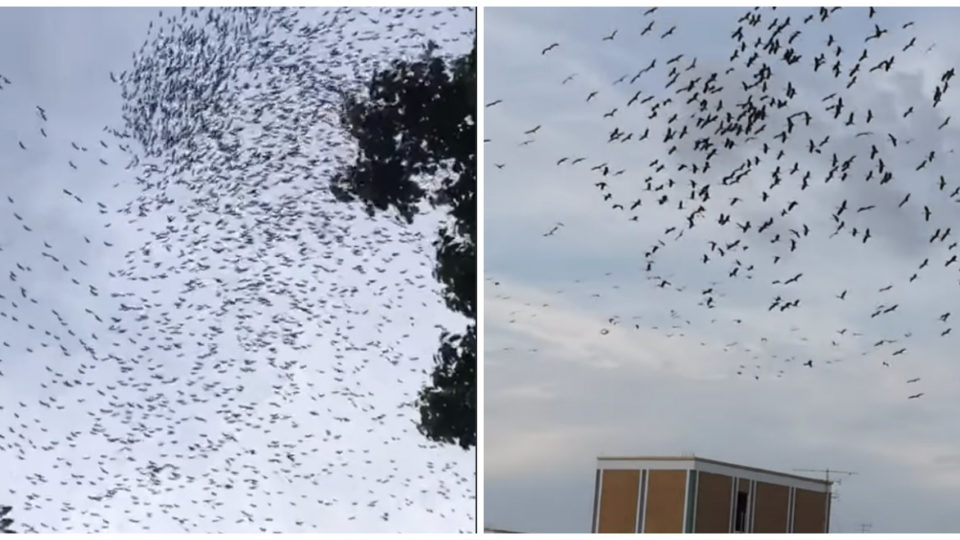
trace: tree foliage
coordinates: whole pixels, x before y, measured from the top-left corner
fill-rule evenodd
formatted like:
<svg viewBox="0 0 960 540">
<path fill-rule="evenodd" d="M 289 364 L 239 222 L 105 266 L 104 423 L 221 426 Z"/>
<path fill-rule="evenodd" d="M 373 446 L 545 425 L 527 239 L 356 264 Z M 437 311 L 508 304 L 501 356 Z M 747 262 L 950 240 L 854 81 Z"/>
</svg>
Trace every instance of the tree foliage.
<svg viewBox="0 0 960 540">
<path fill-rule="evenodd" d="M 435 45 L 430 43 L 422 57 L 414 60 L 396 60 L 386 69 L 374 73 L 365 94 L 346 96 L 340 119 L 359 144 L 359 158 L 332 181 L 331 190 L 340 201 L 360 201 L 370 214 L 394 208 L 407 223 L 412 223 L 425 204 L 446 209 L 449 218 L 437 233 L 435 278 L 442 284 L 446 306 L 472 320 L 464 334 L 443 332 L 430 384 L 420 391 L 421 432 L 432 440 L 458 444 L 465 449 L 476 445 L 476 214 L 476 42 L 470 54 L 449 60 L 434 55 Z"/>
</svg>

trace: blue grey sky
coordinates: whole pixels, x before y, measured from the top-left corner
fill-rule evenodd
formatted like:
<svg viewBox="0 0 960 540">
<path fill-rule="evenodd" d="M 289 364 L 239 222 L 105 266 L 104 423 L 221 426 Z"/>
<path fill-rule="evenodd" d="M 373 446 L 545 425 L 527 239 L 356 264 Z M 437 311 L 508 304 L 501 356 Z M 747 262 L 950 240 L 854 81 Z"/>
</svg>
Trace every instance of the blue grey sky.
<svg viewBox="0 0 960 540">
<path fill-rule="evenodd" d="M 781 471 L 830 468 L 858 473 L 841 479 L 832 513 L 833 532 L 852 532 L 869 522 L 873 532 L 954 532 L 960 527 L 951 497 L 960 484 L 955 413 L 957 398 L 956 331 L 940 335 L 953 325 L 958 284 L 954 237 L 929 242 L 936 229 L 957 228 L 956 124 L 943 122 L 959 111 L 953 81 L 936 108 L 932 96 L 960 49 L 955 30 L 960 10 L 879 8 L 872 18 L 866 8 L 843 8 L 822 21 L 817 8 L 762 9 L 758 25 L 744 29 L 747 51 L 731 62 L 737 20 L 751 8 L 663 8 L 645 16 L 646 8 L 490 8 L 485 10 L 485 101 L 485 133 L 485 526 L 534 532 L 589 532 L 595 458 L 604 455 L 669 455 L 688 454 Z M 746 99 L 740 80 L 749 82 L 764 61 L 770 66 L 769 92 L 785 100 L 788 84 L 796 91 L 784 109 L 769 106 L 766 132 L 725 152 L 722 143 L 708 175 L 679 169 L 682 163 L 703 165 L 705 154 L 692 152 L 693 135 L 664 144 L 666 129 L 693 128 L 698 104 L 675 92 L 697 76 L 699 89 L 715 71 L 725 110 Z M 744 66 L 758 37 L 790 17 L 780 43 L 799 30 L 791 45 L 802 58 L 793 66 L 765 53 L 749 70 Z M 782 143 L 771 138 L 786 128 L 787 115 L 807 110 L 813 119 Z M 764 157 L 738 184 L 721 185 L 721 179 L 753 156 Z M 712 184 L 709 203 L 688 200 L 689 180 Z M 893 178 L 882 185 L 870 147 L 876 146 Z M 839 169 L 830 177 L 834 153 L 840 163 L 856 155 L 843 182 Z M 706 215 L 690 230 L 685 219 L 701 203 Z M 826 108 L 837 102 L 835 91 L 846 103 L 838 121 Z M 829 136 L 819 155 L 808 151 L 808 140 Z M 864 49 L 869 49 L 850 88 L 845 88 Z M 738 240 L 723 257 L 709 248 Z M 890 69 L 869 70 L 892 55 L 896 58 Z M 645 254 L 662 240 L 649 271 Z M 679 69 L 679 80 L 667 90 L 671 66 Z M 844 199 L 843 229 L 832 237 Z M 827 63 L 814 73 L 814 58 L 823 52 Z M 762 234 L 756 231 L 769 216 L 776 219 Z M 672 96 L 653 117 L 651 106 Z M 867 42 L 876 25 L 887 32 Z M 728 225 L 718 225 L 719 214 L 731 214 Z M 809 170 L 809 187 L 801 189 L 801 177 Z M 780 310 L 781 305 L 798 299 L 797 307 Z M 656 58 L 656 68 L 635 77 Z M 841 76 L 830 73 L 839 58 Z"/>
<path fill-rule="evenodd" d="M 428 38 L 439 42 L 444 54 L 463 54 L 472 47 L 475 19 L 470 9 L 301 9 L 250 18 L 271 36 L 227 44 L 246 59 L 257 59 L 253 46 L 265 43 L 284 52 L 238 69 L 217 102 L 162 98 L 150 130 L 170 124 L 164 114 L 185 114 L 187 123 L 213 125 L 227 117 L 235 130 L 219 142 L 199 137 L 147 158 L 124 122 L 123 80 L 132 89 L 135 75 L 151 72 L 158 83 L 209 91 L 213 71 L 162 71 L 177 50 L 163 47 L 151 67 L 136 72 L 133 59 L 155 53 L 157 35 L 183 38 L 189 25 L 226 12 L 218 9 L 181 14 L 180 8 L 2 8 L 0 16 L 0 328 L 0 504 L 12 505 L 15 530 L 42 532 L 457 532 L 475 529 L 475 452 L 427 442 L 417 431 L 416 393 L 428 379 L 442 327 L 457 331 L 465 322 L 445 309 L 433 274 L 433 236 L 442 217 L 428 213 L 408 228 L 389 214 L 370 219 L 359 207 L 334 203 L 323 187 L 335 168 L 355 156 L 354 144 L 335 125 L 336 102 L 312 92 L 334 73 L 346 84 L 362 85 L 374 61 L 415 54 Z M 329 66 L 331 43 L 341 48 L 329 74 L 311 73 L 297 52 L 309 29 L 317 27 L 311 66 Z M 229 167 L 287 144 L 300 150 L 254 167 Z M 273 84 L 271 98 L 253 88 L 259 80 Z M 255 179 L 268 185 L 253 198 L 247 190 Z M 277 67 L 292 60 L 303 72 Z M 296 110 L 297 119 L 280 115 L 282 108 Z"/>
</svg>

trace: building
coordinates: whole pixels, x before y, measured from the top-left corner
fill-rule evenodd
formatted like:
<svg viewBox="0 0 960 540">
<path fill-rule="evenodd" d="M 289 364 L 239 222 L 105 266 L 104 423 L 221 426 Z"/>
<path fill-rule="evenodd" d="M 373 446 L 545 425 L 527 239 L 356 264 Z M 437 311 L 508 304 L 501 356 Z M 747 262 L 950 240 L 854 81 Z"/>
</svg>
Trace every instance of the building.
<svg viewBox="0 0 960 540">
<path fill-rule="evenodd" d="M 829 531 L 830 500 L 830 482 L 695 457 L 598 457 L 596 476 L 592 531 L 596 533 L 734 533 L 825 533 Z"/>
</svg>

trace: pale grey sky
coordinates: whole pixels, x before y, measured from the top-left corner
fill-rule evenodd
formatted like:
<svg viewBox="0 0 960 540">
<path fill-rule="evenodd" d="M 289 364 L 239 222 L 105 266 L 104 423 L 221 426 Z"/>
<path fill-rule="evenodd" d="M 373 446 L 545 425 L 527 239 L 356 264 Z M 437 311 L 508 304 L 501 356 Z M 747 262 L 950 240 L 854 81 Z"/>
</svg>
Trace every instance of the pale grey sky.
<svg viewBox="0 0 960 540">
<path fill-rule="evenodd" d="M 934 109 L 934 89 L 960 49 L 954 29 L 960 11 L 953 9 L 879 9 L 872 20 L 866 8 L 843 8 L 821 23 L 817 8 L 762 10 L 758 26 L 745 29 L 748 50 L 731 64 L 737 21 L 749 8 L 668 8 L 645 15 L 646 8 L 488 8 L 485 13 L 485 100 L 502 102 L 485 109 L 485 428 L 485 526 L 535 532 L 589 532 L 595 458 L 602 455 L 675 455 L 684 453 L 788 472 L 798 468 L 856 470 L 837 488 L 832 531 L 853 532 L 865 521 L 877 532 L 950 532 L 960 529 L 951 496 L 960 484 L 960 456 L 956 451 L 956 332 L 941 335 L 955 320 L 939 321 L 960 292 L 956 263 L 949 265 L 955 231 L 945 242 L 928 242 L 936 229 L 957 228 L 956 126 L 937 127 L 959 110 L 953 85 Z M 707 175 L 677 169 L 681 163 L 703 163 L 704 154 L 692 153 L 697 105 L 674 91 L 698 76 L 697 89 L 716 71 L 725 111 L 746 98 L 741 84 L 765 62 L 773 69 L 769 92 L 785 99 L 788 81 L 797 93 L 783 110 L 768 107 L 768 128 L 755 142 L 739 137 L 736 149 L 719 153 Z M 744 65 L 758 36 L 790 17 L 780 45 L 801 29 L 791 46 L 803 58 L 793 66 L 764 53 L 749 71 Z M 814 119 L 790 138 L 778 163 L 773 136 L 785 129 L 788 114 L 808 110 Z M 746 159 L 761 154 L 764 139 L 774 148 L 739 185 L 723 186 L 720 180 Z M 688 201 L 689 179 L 712 184 L 709 203 Z M 846 180 L 827 179 L 835 152 L 841 162 L 857 154 Z M 876 161 L 870 159 L 871 144 L 877 146 L 893 180 L 881 186 Z M 822 99 L 835 91 L 845 100 L 842 118 L 835 120 Z M 664 144 L 667 122 L 675 112 L 674 131 L 687 124 L 692 135 Z M 731 248 L 725 257 L 710 251 L 709 240 L 729 244 L 740 237 L 750 250 Z M 820 155 L 808 153 L 808 140 L 832 136 Z M 648 273 L 645 254 L 659 238 L 665 241 Z M 851 89 L 845 87 L 864 48 L 870 48 Z M 685 218 L 703 203 L 705 214 L 690 231 Z M 784 303 L 800 298 L 798 308 L 768 310 L 778 295 Z M 789 241 L 805 224 L 810 231 L 790 253 Z M 843 199 L 845 229 L 831 240 Z M 892 55 L 897 56 L 890 71 L 868 69 Z M 614 129 L 633 134 L 629 142 L 608 141 Z M 671 177 L 677 186 L 645 192 L 648 175 L 653 189 Z M 681 71 L 678 82 L 665 91 L 671 66 Z M 814 74 L 814 58 L 823 52 L 828 63 Z M 842 76 L 832 77 L 839 44 Z M 760 235 L 757 230 L 769 215 L 776 223 Z M 674 97 L 651 118 L 652 104 Z M 725 228 L 716 223 L 721 212 L 732 216 Z M 656 68 L 631 82 L 656 57 Z M 800 190 L 804 171 L 810 171 L 809 188 Z M 783 183 L 771 189 L 777 164 Z M 874 24 L 889 31 L 873 41 Z M 936 160 L 915 170 L 933 149 Z M 843 125 L 850 110 L 855 111 L 854 126 Z M 746 235 L 735 227 L 748 221 L 753 225 Z M 797 283 L 781 283 L 802 272 Z"/>
</svg>

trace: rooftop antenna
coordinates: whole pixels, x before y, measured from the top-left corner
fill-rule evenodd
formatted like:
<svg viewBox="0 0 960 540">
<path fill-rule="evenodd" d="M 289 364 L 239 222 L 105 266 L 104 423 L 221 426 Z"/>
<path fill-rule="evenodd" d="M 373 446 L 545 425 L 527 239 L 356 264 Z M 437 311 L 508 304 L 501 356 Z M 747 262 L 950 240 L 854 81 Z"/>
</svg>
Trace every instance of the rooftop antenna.
<svg viewBox="0 0 960 540">
<path fill-rule="evenodd" d="M 826 482 L 831 482 L 831 474 L 841 474 L 849 476 L 855 475 L 859 474 L 856 472 L 839 470 L 826 468 L 827 469 L 793 469 L 794 471 L 799 472 L 811 472 L 824 473 Z M 834 480 L 835 483 L 840 484 L 840 480 Z"/>
<path fill-rule="evenodd" d="M 857 472 L 839 470 L 826 468 L 827 469 L 793 469 L 797 472 L 810 472 L 823 473 L 827 482 L 831 482 L 831 474 L 838 474 L 850 476 L 857 475 Z M 831 490 L 830 493 L 831 499 L 838 499 L 838 495 Z M 839 485 L 842 483 L 838 480 L 834 480 L 833 482 Z"/>
<path fill-rule="evenodd" d="M 860 523 L 860 533 L 867 533 L 871 531 L 872 527 L 872 523 Z"/>
</svg>

